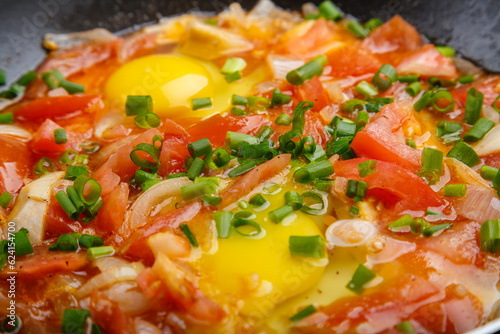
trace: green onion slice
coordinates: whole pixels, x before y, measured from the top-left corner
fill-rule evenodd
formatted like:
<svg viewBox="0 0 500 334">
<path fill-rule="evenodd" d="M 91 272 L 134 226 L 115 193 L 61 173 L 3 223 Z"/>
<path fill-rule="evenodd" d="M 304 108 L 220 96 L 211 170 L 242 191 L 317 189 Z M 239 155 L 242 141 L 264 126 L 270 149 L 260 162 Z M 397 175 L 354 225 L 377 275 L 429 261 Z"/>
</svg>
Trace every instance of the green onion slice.
<svg viewBox="0 0 500 334">
<path fill-rule="evenodd" d="M 325 203 L 322 196 L 314 192 L 305 192 L 301 195 L 303 204 L 301 211 L 307 214 L 312 215 L 320 215 L 323 211 L 325 208 Z"/>
<path fill-rule="evenodd" d="M 367 97 L 372 97 L 377 95 L 379 93 L 378 92 L 377 88 L 376 88 L 367 82 L 365 81 L 361 81 L 360 84 L 359 82 L 355 88 L 355 90 L 356 92 L 363 95 Z"/>
<path fill-rule="evenodd" d="M 99 247 L 92 247 L 87 249 L 87 253 L 89 260 L 93 261 L 94 260 L 101 257 L 111 256 L 114 255 L 115 251 L 113 247 L 114 246 L 101 246 Z"/>
<path fill-rule="evenodd" d="M 362 176 L 362 178 L 374 173 L 377 171 L 377 161 L 373 160 L 368 160 L 358 164 L 358 171 L 361 178 Z"/>
<path fill-rule="evenodd" d="M 481 140 L 495 125 L 495 123 L 489 119 L 484 117 L 482 117 L 477 120 L 469 131 L 464 135 L 463 140 L 469 142 L 475 142 Z"/>
<path fill-rule="evenodd" d="M 58 144 L 58 145 L 67 143 L 67 137 L 66 130 L 62 128 L 60 128 L 54 130 L 54 135 L 55 143 Z"/>
<path fill-rule="evenodd" d="M 315 307 L 312 305 L 310 305 L 302 309 L 290 318 L 290 321 L 295 322 L 299 321 L 303 319 L 316 312 L 317 311 Z"/>
<path fill-rule="evenodd" d="M 375 74 L 372 80 L 372 83 L 379 89 L 384 91 L 391 87 L 393 83 L 397 80 L 398 77 L 396 69 L 391 65 L 389 64 L 383 64 L 380 68 Z"/>
<path fill-rule="evenodd" d="M 9 113 L 4 113 L 0 114 L 0 124 L 10 124 L 14 123 L 14 116 L 12 112 L 7 112 Z"/>
<path fill-rule="evenodd" d="M 206 97 L 204 98 L 196 98 L 191 100 L 192 104 L 192 110 L 198 110 L 204 108 L 208 108 L 212 107 L 212 100 L 210 97 Z"/>
<path fill-rule="evenodd" d="M 196 248 L 196 247 L 200 247 L 199 246 L 194 236 L 186 223 L 183 223 L 179 226 L 181 230 L 185 235 L 192 246 Z"/>
<path fill-rule="evenodd" d="M 325 243 L 323 239 L 320 235 L 310 236 L 293 236 L 293 235 L 289 237 L 289 248 L 291 256 L 296 257 L 300 257 L 321 258 L 325 257 L 326 253 L 326 248 Z"/>
<path fill-rule="evenodd" d="M 294 208 L 289 205 L 284 205 L 268 213 L 268 216 L 271 221 L 276 224 L 281 223 L 283 220 L 294 212 Z"/>
<path fill-rule="evenodd" d="M 36 164 L 34 169 L 34 173 L 38 175 L 42 175 L 46 174 L 55 170 L 55 166 L 54 165 L 50 159 L 46 157 L 42 157 Z"/>
<path fill-rule="evenodd" d="M 483 102 L 484 100 L 484 96 L 481 92 L 474 88 L 470 88 L 468 92 L 464 116 L 464 122 L 471 125 L 475 124 L 480 117 L 482 109 Z"/>
<path fill-rule="evenodd" d="M 187 147 L 188 151 L 193 158 L 200 157 L 204 156 L 212 151 L 212 146 L 210 142 L 207 138 L 203 138 L 191 143 L 187 145 Z"/>
<path fill-rule="evenodd" d="M 86 176 L 80 175 L 75 179 L 73 187 L 77 192 L 79 196 L 81 201 L 87 205 L 90 206 L 96 203 L 99 199 L 102 191 L 101 187 L 97 181 L 93 179 Z M 85 191 L 85 188 L 88 183 L 89 187 L 87 195 L 84 195 Z"/>
<path fill-rule="evenodd" d="M 326 0 L 321 3 L 318 7 L 319 13 L 320 11 L 321 16 L 328 20 L 330 20 L 337 21 L 341 19 L 343 15 L 341 10 L 336 6 L 329 0 Z"/>
<path fill-rule="evenodd" d="M 141 168 L 149 169 L 151 171 L 155 173 L 159 166 L 160 150 L 152 144 L 145 143 L 141 143 L 136 145 L 130 154 L 130 157 L 133 163 Z M 139 152 L 144 155 L 145 154 L 150 156 L 154 162 L 152 162 L 149 160 L 139 157 Z"/>
<path fill-rule="evenodd" d="M 452 149 L 448 152 L 447 157 L 455 158 L 470 167 L 474 166 L 480 162 L 480 158 L 474 150 L 474 149 L 464 142 L 459 140 Z"/>
<path fill-rule="evenodd" d="M 434 109 L 441 112 L 447 112 L 453 109 L 454 104 L 454 100 L 452 94 L 449 92 L 445 90 L 439 90 L 433 94 L 431 102 Z"/>
<path fill-rule="evenodd" d="M 306 81 L 316 76 L 320 76 L 323 72 L 323 67 L 328 63 L 328 59 L 323 55 L 319 55 L 308 62 L 302 66 L 288 73 L 286 76 L 287 81 L 294 85 L 301 85 Z"/>
<path fill-rule="evenodd" d="M 13 198 L 13 197 L 8 191 L 4 191 L 0 196 L 0 206 L 4 208 L 6 208 L 10 202 Z"/>
<path fill-rule="evenodd" d="M 156 114 L 152 113 L 146 113 L 148 114 L 143 114 L 137 115 L 134 119 L 134 124 L 139 128 L 144 129 L 157 128 L 161 125 L 161 121 L 159 117 Z"/>
<path fill-rule="evenodd" d="M 207 166 L 212 169 L 220 169 L 226 167 L 229 163 L 231 159 L 230 155 L 225 148 L 218 148 L 206 155 L 205 160 Z"/>
<path fill-rule="evenodd" d="M 361 294 L 363 290 L 364 285 L 374 279 L 376 275 L 371 270 L 364 266 L 365 265 L 360 264 L 356 270 L 353 276 L 349 282 L 346 287 L 357 294 Z"/>
<path fill-rule="evenodd" d="M 19 231 L 14 233 L 15 253 L 16 256 L 21 256 L 34 253 L 31 243 L 28 236 L 26 235 L 30 232 L 25 228 L 21 228 Z"/>
<path fill-rule="evenodd" d="M 83 234 L 78 240 L 81 247 L 88 248 L 101 246 L 105 243 L 104 242 L 103 238 L 87 234 Z"/>
<path fill-rule="evenodd" d="M 251 220 L 245 219 L 233 219 L 231 223 L 237 233 L 245 237 L 256 237 L 262 234 L 263 230 L 261 226 L 256 222 Z M 248 232 L 246 231 L 251 230 Z"/>
<path fill-rule="evenodd" d="M 481 225 L 480 232 L 480 239 L 481 249 L 488 252 L 494 253 L 500 250 L 500 219 L 492 219 L 486 221 Z"/>
<path fill-rule="evenodd" d="M 223 210 L 215 212 L 214 217 L 216 225 L 217 233 L 219 238 L 228 238 L 233 217 L 233 213 L 229 211 L 224 211 Z"/>
<path fill-rule="evenodd" d="M 292 119 L 289 115 L 285 113 L 281 113 L 276 119 L 275 122 L 277 125 L 281 125 L 286 126 L 290 125 L 292 121 Z"/>
<path fill-rule="evenodd" d="M 235 72 L 239 72 L 243 70 L 247 65 L 246 61 L 244 59 L 237 57 L 232 57 L 227 59 L 221 70 L 221 73 L 226 75 L 231 74 Z"/>
<path fill-rule="evenodd" d="M 443 195 L 447 197 L 464 197 L 466 194 L 467 190 L 467 186 L 464 184 L 448 184 L 450 185 L 445 185 L 443 188 Z"/>
<path fill-rule="evenodd" d="M 132 116 L 145 114 L 152 113 L 153 109 L 153 101 L 151 95 L 128 95 L 127 98 L 125 108 L 127 116 Z"/>
<path fill-rule="evenodd" d="M 293 176 L 294 181 L 301 183 L 308 183 L 316 179 L 323 178 L 327 177 L 334 173 L 333 164 L 328 160 L 322 160 L 324 161 L 314 162 L 309 164 L 303 167 L 296 170 Z"/>
</svg>

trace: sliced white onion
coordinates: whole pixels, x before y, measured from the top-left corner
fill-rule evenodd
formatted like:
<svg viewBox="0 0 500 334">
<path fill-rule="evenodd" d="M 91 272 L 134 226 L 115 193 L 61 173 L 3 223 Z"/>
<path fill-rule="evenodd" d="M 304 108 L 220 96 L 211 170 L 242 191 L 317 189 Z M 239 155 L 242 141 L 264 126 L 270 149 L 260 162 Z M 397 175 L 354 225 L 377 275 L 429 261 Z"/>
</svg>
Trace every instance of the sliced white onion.
<svg viewBox="0 0 500 334">
<path fill-rule="evenodd" d="M 128 314 L 135 315 L 141 314 L 147 311 L 151 306 L 148 298 L 143 294 L 139 290 L 136 282 L 120 282 L 122 283 L 113 284 L 109 289 L 102 291 L 104 295 L 114 302 L 118 303 L 119 307 L 123 312 Z"/>
<path fill-rule="evenodd" d="M 380 236 L 373 239 L 370 246 L 370 249 L 378 251 L 376 253 L 367 256 L 367 263 L 370 265 L 392 262 L 393 261 L 402 255 L 414 251 L 416 248 L 416 244 L 411 242 L 403 241 L 391 238 L 387 236 Z"/>
<path fill-rule="evenodd" d="M 101 272 L 104 272 L 113 267 L 127 265 L 129 264 L 129 262 L 123 259 L 117 257 L 111 256 L 107 257 L 104 257 L 96 259 L 93 263 L 93 265 L 97 267 Z"/>
<path fill-rule="evenodd" d="M 137 333 L 146 334 L 161 334 L 161 333 L 160 329 L 151 323 L 142 319 L 140 319 L 136 318 L 134 321 L 136 334 Z"/>
<path fill-rule="evenodd" d="M 445 164 L 449 167 L 451 175 L 454 175 L 465 183 L 471 185 L 476 185 L 485 187 L 490 188 L 489 184 L 476 172 L 469 167 L 463 163 L 453 158 L 445 157 L 444 160 Z"/>
<path fill-rule="evenodd" d="M 158 183 L 150 188 L 137 199 L 130 210 L 128 221 L 129 229 L 134 230 L 144 225 L 150 212 L 154 209 L 155 206 L 165 200 L 165 198 L 179 193 L 181 187 L 186 186 L 193 183 L 186 177 L 181 177 L 179 178 L 169 179 Z"/>
<path fill-rule="evenodd" d="M 249 17 L 256 19 L 263 19 L 268 17 L 274 11 L 279 10 L 276 6 L 272 1 L 268 0 L 259 0 L 258 2 L 252 9 L 248 14 Z"/>
<path fill-rule="evenodd" d="M 437 192 L 441 190 L 444 186 L 445 185 L 450 181 L 451 177 L 450 171 L 448 166 L 445 163 L 444 168 L 444 175 L 441 176 L 438 182 L 430 186 L 435 192 Z"/>
<path fill-rule="evenodd" d="M 298 67 L 302 66 L 305 62 L 304 60 L 291 58 L 279 55 L 269 54 L 266 59 L 269 66 L 275 79 L 286 80 L 287 73 L 298 68 Z"/>
<path fill-rule="evenodd" d="M 483 156 L 491 154 L 500 151 L 500 125 L 497 125 L 485 135 L 484 138 L 473 145 L 472 146 L 476 152 L 479 156 Z"/>
<path fill-rule="evenodd" d="M 135 280 L 140 273 L 145 269 L 143 264 L 139 262 L 129 263 L 124 264 L 120 264 L 112 267 L 107 268 L 106 271 L 100 273 L 92 278 L 79 289 L 77 290 L 75 294 L 77 298 L 81 298 L 85 297 L 90 294 L 93 289 L 99 289 L 110 286 L 114 284 L 119 282 L 130 281 Z"/>
<path fill-rule="evenodd" d="M 66 96 L 70 94 L 62 87 L 58 87 L 58 88 L 53 89 L 48 92 L 47 95 L 49 97 L 51 97 Z"/>
<path fill-rule="evenodd" d="M 113 111 L 111 112 L 106 114 L 102 117 L 100 118 L 95 127 L 95 129 L 94 133 L 97 139 L 98 138 L 102 138 L 104 131 L 117 125 L 122 124 L 126 121 L 126 116 L 123 112 L 117 111 Z"/>
<path fill-rule="evenodd" d="M 345 220 L 340 220 L 329 226 L 326 232 L 326 238 L 330 246 L 351 247 L 357 246 L 365 244 L 376 231 L 375 226 L 370 222 L 358 219 L 347 219 Z"/>
<path fill-rule="evenodd" d="M 32 137 L 31 133 L 17 126 L 8 124 L 1 124 L 0 127 L 0 134 L 3 135 L 7 135 L 14 136 L 22 140 L 23 141 L 29 141 L 33 138 Z"/>
<path fill-rule="evenodd" d="M 50 50 L 63 49 L 67 49 L 76 46 L 84 44 L 93 43 L 103 43 L 115 40 L 117 36 L 105 29 L 101 28 L 97 28 L 90 30 L 86 31 L 67 34 L 55 34 L 49 33 L 45 35 L 44 40 L 44 47 Z"/>
<path fill-rule="evenodd" d="M 467 192 L 465 197 L 461 198 L 454 198 L 455 208 L 459 214 L 469 219 L 480 222 L 500 217 L 500 201 L 494 190 L 489 187 L 471 185 L 467 185 Z"/>
<path fill-rule="evenodd" d="M 500 122 L 500 113 L 497 112 L 492 106 L 488 105 L 483 105 L 483 116 L 489 119 L 496 123 L 498 125 Z"/>
<path fill-rule="evenodd" d="M 416 136 L 414 141 L 415 141 L 416 146 L 420 147 L 421 146 L 430 139 L 431 135 L 431 134 L 428 130 L 427 132 L 420 136 Z"/>
<path fill-rule="evenodd" d="M 254 88 L 257 92 L 261 94 L 264 93 L 269 92 L 279 87 L 279 84 L 276 82 L 269 81 L 265 81 L 260 83 L 255 86 L 254 87 Z"/>
</svg>

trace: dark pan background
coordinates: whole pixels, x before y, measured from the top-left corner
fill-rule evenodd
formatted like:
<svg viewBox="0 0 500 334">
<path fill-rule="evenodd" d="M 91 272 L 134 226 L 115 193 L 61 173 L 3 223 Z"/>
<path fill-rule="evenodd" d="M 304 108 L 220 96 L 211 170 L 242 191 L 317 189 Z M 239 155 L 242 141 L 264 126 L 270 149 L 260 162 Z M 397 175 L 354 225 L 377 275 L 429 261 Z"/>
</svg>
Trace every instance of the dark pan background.
<svg viewBox="0 0 500 334">
<path fill-rule="evenodd" d="M 24 71 L 35 67 L 44 57 L 45 53 L 41 46 L 43 35 L 48 32 L 65 33 L 103 27 L 115 32 L 152 22 L 163 16 L 179 14 L 189 11 L 210 11 L 215 12 L 223 10 L 231 1 L 159 0 L 142 1 L 132 0 L 0 0 L 0 68 L 6 70 L 9 82 L 15 81 Z M 460 51 L 462 55 L 492 72 L 500 72 L 500 0 L 333 0 L 343 11 L 351 14 L 363 21 L 373 17 L 379 17 L 385 21 L 396 14 L 400 14 L 433 42 L 450 45 Z M 275 0 L 280 7 L 298 10 L 304 1 Z M 257 0 L 238 1 L 249 10 Z"/>
</svg>

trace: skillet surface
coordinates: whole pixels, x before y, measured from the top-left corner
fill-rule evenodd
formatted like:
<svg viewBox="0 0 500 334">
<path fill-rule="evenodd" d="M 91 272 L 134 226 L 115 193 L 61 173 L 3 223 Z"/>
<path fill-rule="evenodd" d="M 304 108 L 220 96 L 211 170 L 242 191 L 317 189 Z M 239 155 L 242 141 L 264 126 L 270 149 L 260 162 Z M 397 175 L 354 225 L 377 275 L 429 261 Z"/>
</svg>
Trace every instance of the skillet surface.
<svg viewBox="0 0 500 334">
<path fill-rule="evenodd" d="M 193 0 L 182 1 L 174 0 L 117 0 L 0 0 L 1 9 L 0 16 L 0 68 L 6 70 L 8 80 L 12 82 L 28 69 L 32 68 L 44 58 L 45 52 L 41 46 L 43 35 L 48 32 L 65 33 L 103 27 L 115 32 L 156 20 L 160 17 L 180 14 L 190 10 L 201 11 L 222 11 L 232 0 L 199 1 Z M 433 42 L 449 45 L 460 51 L 464 57 L 492 72 L 500 72 L 500 2 L 496 0 L 438 0 L 334 0 L 342 10 L 364 20 L 375 17 L 387 20 L 395 14 L 400 14 Z M 275 0 L 279 6 L 292 9 L 299 9 L 304 1 Z M 239 0 L 246 9 L 253 7 L 257 0 Z"/>
</svg>

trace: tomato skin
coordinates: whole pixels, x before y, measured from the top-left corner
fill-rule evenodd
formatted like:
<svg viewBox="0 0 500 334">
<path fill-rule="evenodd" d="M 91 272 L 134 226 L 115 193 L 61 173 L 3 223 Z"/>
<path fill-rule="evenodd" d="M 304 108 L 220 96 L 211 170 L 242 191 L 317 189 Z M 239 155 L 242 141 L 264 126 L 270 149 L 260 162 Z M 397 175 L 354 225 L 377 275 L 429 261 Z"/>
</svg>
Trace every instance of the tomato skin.
<svg viewBox="0 0 500 334">
<path fill-rule="evenodd" d="M 102 231 L 107 232 L 117 232 L 123 223 L 128 202 L 129 192 L 128 183 L 122 182 L 107 196 L 103 199 L 104 203 L 103 207 L 99 210 L 97 220 L 97 228 Z"/>
<path fill-rule="evenodd" d="M 363 75 L 369 73 L 374 73 L 379 69 L 382 64 L 377 58 L 364 49 L 357 46 L 346 45 L 333 50 L 327 54 L 329 65 L 331 68 L 329 75 L 336 77 L 357 76 Z"/>
<path fill-rule="evenodd" d="M 430 44 L 426 44 L 418 51 L 408 56 L 396 67 L 399 74 L 419 74 L 423 77 L 439 77 L 447 79 L 453 79 L 457 77 L 457 71 L 450 58 L 444 56 L 438 52 L 434 45 Z"/>
<path fill-rule="evenodd" d="M 93 113 L 104 108 L 104 104 L 100 96 L 96 95 L 66 95 L 68 96 L 46 97 L 30 102 L 21 106 L 15 113 L 16 120 L 21 121 L 42 121 L 47 119 L 56 120 L 68 118 L 86 113 Z"/>
<path fill-rule="evenodd" d="M 117 303 L 109 299 L 102 293 L 94 289 L 90 295 L 90 300 L 89 309 L 91 313 L 92 320 L 95 321 L 103 332 L 111 334 L 130 334 L 135 333 L 132 319 L 121 310 Z"/>
<path fill-rule="evenodd" d="M 35 152 L 43 155 L 54 156 L 62 153 L 70 148 L 77 150 L 79 149 L 79 145 L 84 139 L 85 135 L 72 132 L 73 131 L 66 130 L 67 140 L 66 144 L 56 144 L 54 137 L 54 130 L 63 128 L 57 124 L 49 119 L 48 119 L 44 122 L 43 122 L 34 136 L 32 143 L 32 148 Z"/>
<path fill-rule="evenodd" d="M 327 93 L 324 89 L 318 77 L 315 76 L 309 80 L 298 86 L 294 86 L 294 91 L 296 95 L 300 96 L 303 101 L 307 100 L 314 103 L 312 110 L 318 112 L 322 110 L 325 107 L 330 104 L 329 98 Z"/>
<path fill-rule="evenodd" d="M 377 161 L 377 168 L 375 172 L 365 177 L 360 178 L 357 165 L 369 159 L 363 158 L 358 158 L 349 160 L 334 162 L 335 175 L 351 179 L 362 180 L 368 184 L 369 188 L 367 195 L 375 196 L 390 206 L 396 205 L 395 210 L 397 212 L 408 210 L 425 210 L 430 207 L 438 207 L 445 204 L 443 200 L 419 177 L 400 166 L 390 163 L 382 161 Z"/>
<path fill-rule="evenodd" d="M 192 136 L 192 142 L 206 137 L 211 142 L 213 147 L 219 147 L 224 146 L 227 131 L 238 132 L 253 135 L 255 135 L 262 126 L 271 124 L 271 122 L 265 117 L 261 115 L 237 116 L 228 115 L 223 118 L 219 113 L 201 122 L 196 125 L 188 129 L 187 132 Z"/>
<path fill-rule="evenodd" d="M 30 176 L 32 171 L 33 161 L 32 152 L 28 149 L 28 145 L 10 136 L 0 135 L 0 195 L 3 191 L 7 191 L 11 193 L 17 193 L 24 184 L 24 179 Z"/>
<path fill-rule="evenodd" d="M 160 157 L 160 165 L 158 173 L 163 176 L 184 171 L 183 163 L 185 158 L 188 154 L 187 146 L 190 141 L 190 135 L 183 127 L 168 119 L 166 119 L 162 128 L 164 132 L 164 138 L 162 150 Z"/>
</svg>

